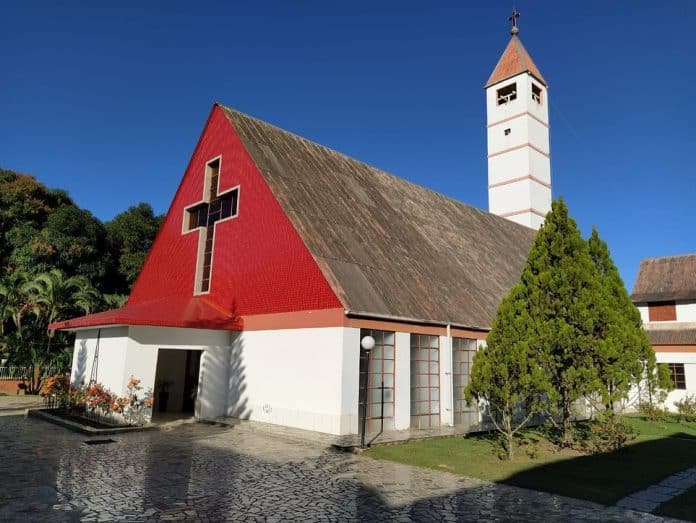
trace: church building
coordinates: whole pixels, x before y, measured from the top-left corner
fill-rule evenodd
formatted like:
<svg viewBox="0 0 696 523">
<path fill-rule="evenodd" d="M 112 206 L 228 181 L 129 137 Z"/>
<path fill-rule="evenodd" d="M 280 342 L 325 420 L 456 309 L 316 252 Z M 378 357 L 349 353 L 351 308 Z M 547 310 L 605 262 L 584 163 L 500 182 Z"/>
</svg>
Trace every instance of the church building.
<svg viewBox="0 0 696 523">
<path fill-rule="evenodd" d="M 230 416 L 338 435 L 358 434 L 364 421 L 367 432 L 456 425 L 466 430 L 479 424 L 481 414 L 462 399 L 475 350 L 485 340 L 501 298 L 519 278 L 536 231 L 550 209 L 551 193 L 547 83 L 518 38 L 514 16 L 512 37 L 485 86 L 487 110 L 489 212 L 483 211 L 395 176 L 220 104 L 214 104 L 150 253 L 124 307 L 53 324 L 51 328 L 76 332 L 71 380 L 76 383 L 98 381 L 116 393 L 123 393 L 132 376 L 155 392 L 154 419 L 161 413 L 181 413 L 203 419 Z M 360 343 L 370 335 L 375 347 Z"/>
</svg>

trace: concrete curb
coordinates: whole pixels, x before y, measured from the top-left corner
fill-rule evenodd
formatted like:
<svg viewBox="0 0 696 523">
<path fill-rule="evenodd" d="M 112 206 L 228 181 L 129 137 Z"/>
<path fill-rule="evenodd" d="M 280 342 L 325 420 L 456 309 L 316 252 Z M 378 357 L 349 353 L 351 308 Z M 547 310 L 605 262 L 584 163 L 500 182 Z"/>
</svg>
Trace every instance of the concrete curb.
<svg viewBox="0 0 696 523">
<path fill-rule="evenodd" d="M 117 427 L 100 429 L 84 425 L 52 415 L 44 410 L 38 409 L 25 409 L 25 416 L 40 419 L 73 431 L 82 434 L 95 436 L 96 435 L 115 435 L 124 433 L 145 431 L 152 430 L 159 430 L 159 427 L 155 425 L 147 425 L 139 427 Z"/>
</svg>

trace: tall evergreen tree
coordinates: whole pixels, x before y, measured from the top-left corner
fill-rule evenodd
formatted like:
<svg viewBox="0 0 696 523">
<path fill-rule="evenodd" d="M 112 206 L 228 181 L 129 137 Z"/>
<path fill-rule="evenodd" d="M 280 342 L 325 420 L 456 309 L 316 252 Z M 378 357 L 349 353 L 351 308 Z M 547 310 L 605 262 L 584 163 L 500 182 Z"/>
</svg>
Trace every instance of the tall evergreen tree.
<svg viewBox="0 0 696 523">
<path fill-rule="evenodd" d="M 575 222 L 569 215 L 565 202 L 561 199 L 553 202 L 551 212 L 547 214 L 544 224 L 538 232 L 522 274 L 521 281 L 527 301 L 532 322 L 529 330 L 524 336 L 534 346 L 551 384 L 549 399 L 559 412 L 562 420 L 562 444 L 569 445 L 573 443 L 572 422 L 572 404 L 580 398 L 596 390 L 598 377 L 594 364 L 594 334 L 601 309 L 599 305 L 601 294 L 596 270 L 589 253 L 587 242 L 583 239 Z"/>
<path fill-rule="evenodd" d="M 632 387 L 639 385 L 646 375 L 653 375 L 656 362 L 654 352 L 643 329 L 639 311 L 632 302 L 618 271 L 612 259 L 607 245 L 599 236 L 598 229 L 594 228 L 588 242 L 589 253 L 598 273 L 601 295 L 597 302 L 604 308 L 598 318 L 595 331 L 595 367 L 598 374 L 601 399 L 608 410 L 613 411 L 616 402 L 626 399 Z"/>
<path fill-rule="evenodd" d="M 503 435 L 508 459 L 514 459 L 514 435 L 536 414 L 542 412 L 545 393 L 548 393 L 548 382 L 545 372 L 541 367 L 533 345 L 527 338 L 533 320 L 529 314 L 524 289 L 518 283 L 501 302 L 491 330 L 487 338 L 487 346 L 481 347 L 474 357 L 471 375 L 465 394 L 469 403 L 473 399 L 482 400 L 488 405 L 494 426 Z"/>
</svg>

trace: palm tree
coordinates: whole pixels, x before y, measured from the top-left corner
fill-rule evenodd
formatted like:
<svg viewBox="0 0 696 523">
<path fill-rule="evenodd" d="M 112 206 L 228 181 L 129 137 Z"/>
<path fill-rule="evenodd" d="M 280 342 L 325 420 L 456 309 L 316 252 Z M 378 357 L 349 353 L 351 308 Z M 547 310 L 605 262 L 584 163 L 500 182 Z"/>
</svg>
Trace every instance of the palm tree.
<svg viewBox="0 0 696 523">
<path fill-rule="evenodd" d="M 21 329 L 21 321 L 22 317 L 27 311 L 27 298 L 25 290 L 25 286 L 28 280 L 28 275 L 22 271 L 16 270 L 5 276 L 0 282 L 0 335 L 5 335 L 5 323 L 11 318 L 18 331 Z"/>
<path fill-rule="evenodd" d="M 39 275 L 25 284 L 24 290 L 27 294 L 31 309 L 35 317 L 35 323 L 40 327 L 40 331 L 46 335 L 46 346 L 44 354 L 32 350 L 32 362 L 34 366 L 34 379 L 37 386 L 40 379 L 40 365 L 50 358 L 51 345 L 55 332 L 47 330 L 50 324 L 65 318 L 76 307 L 89 314 L 100 297 L 98 291 L 92 287 L 87 278 L 80 276 L 65 277 L 64 273 L 58 269 L 52 269 Z"/>
<path fill-rule="evenodd" d="M 87 315 L 92 313 L 99 304 L 101 300 L 101 294 L 97 289 L 93 287 L 87 278 L 79 276 L 75 277 L 77 288 L 73 294 L 73 304 Z"/>
</svg>

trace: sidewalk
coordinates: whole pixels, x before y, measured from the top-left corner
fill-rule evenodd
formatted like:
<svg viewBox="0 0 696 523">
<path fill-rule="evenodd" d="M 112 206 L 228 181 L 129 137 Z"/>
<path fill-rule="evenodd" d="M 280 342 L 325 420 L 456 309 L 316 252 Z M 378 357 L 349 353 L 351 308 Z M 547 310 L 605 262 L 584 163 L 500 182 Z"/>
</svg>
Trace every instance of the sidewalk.
<svg viewBox="0 0 696 523">
<path fill-rule="evenodd" d="M 7 414 L 15 414 L 22 413 L 25 409 L 32 408 L 39 408 L 43 406 L 43 398 L 37 395 L 10 395 L 6 396 L 0 396 L 0 415 Z"/>
</svg>

